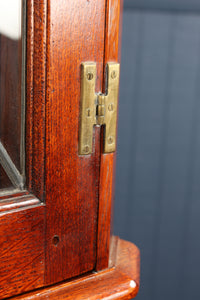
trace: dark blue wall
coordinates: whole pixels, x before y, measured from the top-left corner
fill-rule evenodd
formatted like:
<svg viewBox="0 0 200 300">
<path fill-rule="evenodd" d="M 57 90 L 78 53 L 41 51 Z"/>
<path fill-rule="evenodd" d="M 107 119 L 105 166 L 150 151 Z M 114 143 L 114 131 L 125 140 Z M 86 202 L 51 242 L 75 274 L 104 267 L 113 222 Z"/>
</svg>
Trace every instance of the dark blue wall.
<svg viewBox="0 0 200 300">
<path fill-rule="evenodd" d="M 149 10 L 149 9 L 158 10 L 180 11 L 184 11 L 191 12 L 195 13 L 200 11 L 200 1 L 198 0 L 125 0 L 124 3 L 124 8 L 127 9 L 132 9 L 139 8 Z"/>
<path fill-rule="evenodd" d="M 118 145 L 114 232 L 118 235 L 137 244 L 141 251 L 141 288 L 137 300 L 169 300 L 200 299 L 200 240 L 199 236 L 200 222 L 200 16 L 197 12 L 200 7 L 200 1 L 192 1 L 130 0 L 125 3 L 122 49 L 120 102 L 119 107 Z M 166 3 L 170 4 L 166 11 L 165 7 Z"/>
</svg>

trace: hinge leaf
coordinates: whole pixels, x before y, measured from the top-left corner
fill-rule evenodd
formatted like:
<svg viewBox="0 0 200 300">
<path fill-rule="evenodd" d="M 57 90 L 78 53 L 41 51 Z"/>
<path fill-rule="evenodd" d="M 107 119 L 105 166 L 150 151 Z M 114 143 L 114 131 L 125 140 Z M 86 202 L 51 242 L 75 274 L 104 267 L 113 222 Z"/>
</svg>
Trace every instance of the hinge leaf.
<svg viewBox="0 0 200 300">
<path fill-rule="evenodd" d="M 114 152 L 116 148 L 116 130 L 117 120 L 118 102 L 119 80 L 120 69 L 120 65 L 116 63 L 108 63 L 107 66 L 107 93 L 105 103 L 105 115 L 104 120 L 105 124 L 104 139 L 104 153 L 107 153 Z"/>
<path fill-rule="evenodd" d="M 105 125 L 104 138 L 104 153 L 110 153 L 115 151 L 116 147 L 116 134 L 117 114 L 119 82 L 120 66 L 118 63 L 108 63 L 106 69 L 107 84 L 106 89 L 106 93 L 105 95 L 101 93 L 95 94 L 96 68 L 96 63 L 92 62 L 86 62 L 81 64 L 81 99 L 80 118 L 79 141 L 79 155 L 87 155 L 92 153 L 93 129 L 93 125 Z"/>
</svg>

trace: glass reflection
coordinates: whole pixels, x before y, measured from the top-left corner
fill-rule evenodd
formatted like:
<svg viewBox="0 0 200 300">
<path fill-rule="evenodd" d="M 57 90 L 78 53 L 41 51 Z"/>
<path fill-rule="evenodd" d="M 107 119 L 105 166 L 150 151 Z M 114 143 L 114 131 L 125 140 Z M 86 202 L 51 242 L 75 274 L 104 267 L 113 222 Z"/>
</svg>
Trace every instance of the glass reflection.
<svg viewBox="0 0 200 300">
<path fill-rule="evenodd" d="M 22 189 L 24 180 L 23 161 L 23 141 L 24 137 L 23 120 L 24 116 L 23 107 L 23 91 L 22 86 L 24 74 L 23 59 L 24 53 L 22 39 L 22 7 L 24 3 L 20 0 L 8 0 L 4 1 L 0 0 L 0 190 L 10 187 L 18 188 Z"/>
</svg>

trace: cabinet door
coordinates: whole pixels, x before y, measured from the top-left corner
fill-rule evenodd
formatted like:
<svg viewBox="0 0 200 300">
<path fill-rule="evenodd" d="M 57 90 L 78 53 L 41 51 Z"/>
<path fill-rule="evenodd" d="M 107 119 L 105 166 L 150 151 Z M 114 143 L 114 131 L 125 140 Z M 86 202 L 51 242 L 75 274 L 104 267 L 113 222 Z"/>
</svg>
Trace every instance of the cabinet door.
<svg viewBox="0 0 200 300">
<path fill-rule="evenodd" d="M 19 170 L 22 166 L 21 178 L 23 183 L 20 187 L 8 193 L 9 179 L 4 168 L 0 170 L 6 181 L 4 192 L 0 194 L 0 242 L 1 246 L 0 263 L 0 298 L 5 298 L 37 288 L 59 282 L 95 270 L 101 270 L 108 267 L 110 235 L 110 225 L 115 154 L 103 154 L 102 145 L 104 126 L 93 126 L 93 147 L 91 155 L 79 155 L 79 139 L 81 83 L 81 62 L 95 62 L 97 67 L 96 86 L 96 93 L 105 91 L 105 66 L 107 62 L 118 62 L 119 29 L 121 1 L 59 0 L 21 0 L 24 6 L 23 16 L 26 29 L 26 35 L 23 31 L 21 46 L 25 45 L 25 67 L 19 60 L 21 81 L 18 88 L 22 91 L 25 84 L 25 111 L 23 104 L 17 106 L 19 111 L 9 111 L 9 116 L 15 120 L 17 114 L 24 115 L 24 119 L 20 120 L 20 139 L 25 140 L 25 145 L 19 142 L 19 138 L 14 134 L 18 144 Z M 2 87 L 1 93 L 9 94 L 5 73 L 1 72 L 0 83 Z M 0 121 L 4 125 L 11 122 L 6 117 Z M 16 99 L 10 95 L 12 101 L 11 108 L 16 106 Z M 22 74 L 26 69 L 26 83 Z M 12 140 L 12 130 L 7 136 Z M 1 118 L 5 112 L 1 111 Z M 2 104 L 2 95 L 0 100 Z M 25 150 L 23 155 L 23 146 Z"/>
<path fill-rule="evenodd" d="M 87 61 L 93 61 L 97 63 L 97 81 L 96 88 L 98 92 L 102 89 L 103 71 L 104 49 L 105 5 L 105 1 L 68 1 L 58 0 L 49 2 L 47 24 L 48 28 L 47 35 L 47 72 L 46 85 L 47 89 L 46 100 L 46 208 L 47 228 L 46 233 L 47 237 L 46 266 L 46 280 L 48 284 L 81 274 L 94 269 L 96 262 L 97 226 L 100 156 L 100 128 L 94 128 L 94 139 L 92 155 L 79 155 L 78 146 L 79 137 L 80 91 L 81 63 Z M 56 246 L 52 241 L 54 236 L 59 237 L 59 242 Z"/>
<path fill-rule="evenodd" d="M 27 3 L 29 13 L 26 13 L 26 2 L 21 0 L 12 1 L 8 0 L 0 3 L 0 243 L 1 247 L 0 258 L 0 299 L 4 298 L 32 289 L 42 286 L 44 283 L 44 268 L 45 264 L 44 260 L 45 226 L 45 211 L 44 198 L 40 197 L 37 189 L 31 187 L 30 183 L 34 185 L 34 181 L 29 174 L 33 174 L 34 170 L 39 170 L 39 163 L 29 158 L 31 154 L 32 143 L 30 141 L 30 133 L 35 132 L 33 125 L 33 117 L 30 117 L 30 107 L 36 109 L 36 106 L 30 100 L 34 93 L 29 88 L 29 82 L 33 75 L 28 69 L 30 57 L 32 55 L 30 47 L 33 43 L 30 39 L 30 25 L 33 20 L 30 13 L 30 3 Z M 28 80 L 26 89 L 25 86 L 26 68 Z M 26 21 L 27 19 L 29 29 L 26 31 Z M 26 41 L 27 43 L 27 64 L 26 61 Z M 25 171 L 25 156 L 26 160 L 27 173 Z M 35 92 L 37 93 L 38 88 L 35 84 Z M 38 161 L 40 161 L 41 153 L 38 157 Z M 25 127 L 25 121 L 29 124 Z M 25 139 L 27 147 L 25 148 Z"/>
</svg>

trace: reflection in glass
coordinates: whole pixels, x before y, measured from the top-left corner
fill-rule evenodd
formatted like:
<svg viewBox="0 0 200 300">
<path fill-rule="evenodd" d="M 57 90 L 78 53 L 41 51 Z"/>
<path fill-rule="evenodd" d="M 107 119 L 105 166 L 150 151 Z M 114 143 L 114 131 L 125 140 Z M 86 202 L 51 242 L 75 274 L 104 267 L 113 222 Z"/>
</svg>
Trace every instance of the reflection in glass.
<svg viewBox="0 0 200 300">
<path fill-rule="evenodd" d="M 2 1 L 0 0 L 0 189 L 6 189 L 10 187 L 18 188 L 22 189 L 24 180 L 24 134 L 23 122 L 24 116 L 24 90 L 22 87 L 24 84 L 24 65 L 23 67 L 24 48 L 22 38 L 22 26 L 21 17 L 24 4 L 21 0 L 10 0 Z"/>
</svg>

